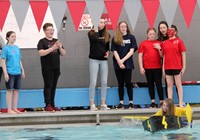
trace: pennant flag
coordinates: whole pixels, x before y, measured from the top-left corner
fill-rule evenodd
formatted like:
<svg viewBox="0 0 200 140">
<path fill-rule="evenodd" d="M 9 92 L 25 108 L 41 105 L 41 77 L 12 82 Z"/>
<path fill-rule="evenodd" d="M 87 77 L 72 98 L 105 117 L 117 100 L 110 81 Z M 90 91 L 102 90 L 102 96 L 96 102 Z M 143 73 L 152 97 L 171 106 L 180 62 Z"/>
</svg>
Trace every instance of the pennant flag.
<svg viewBox="0 0 200 140">
<path fill-rule="evenodd" d="M 160 4 L 162 9 L 167 22 L 170 27 L 172 25 L 175 14 L 178 4 L 178 0 L 160 0 Z"/>
<path fill-rule="evenodd" d="M 66 0 L 60 0 L 58 1 L 48 1 L 52 14 L 56 25 L 58 31 L 60 28 L 60 26 L 65 13 L 66 7 Z"/>
<path fill-rule="evenodd" d="M 146 16 L 150 27 L 153 27 L 154 25 L 154 23 L 158 10 L 160 3 L 159 5 L 159 0 L 142 0 L 142 3 Z"/>
<path fill-rule="evenodd" d="M 98 29 L 99 20 L 100 20 L 104 7 L 104 0 L 94 0 L 96 1 L 92 0 L 86 0 L 87 7 L 90 15 L 92 18 L 93 24 L 95 29 Z"/>
<path fill-rule="evenodd" d="M 141 1 L 139 0 L 133 0 L 135 1 L 131 0 L 125 0 L 124 3 L 124 4 L 127 14 L 128 17 L 132 28 L 132 30 L 134 30 L 137 22 L 138 17 L 140 12 L 141 6 Z"/>
<path fill-rule="evenodd" d="M 123 6 L 124 0 L 105 0 L 104 2 L 109 16 L 112 23 L 112 26 L 114 30 L 116 29 L 118 20 L 120 16 L 121 11 Z"/>
<path fill-rule="evenodd" d="M 189 28 L 190 26 L 191 21 L 193 14 L 195 6 L 196 6 L 197 0 L 179 0 L 179 4 L 183 14 L 187 27 Z"/>
<path fill-rule="evenodd" d="M 28 0 L 18 1 L 14 0 L 10 0 L 15 16 L 20 30 L 21 31 L 26 15 L 29 7 L 29 3 Z"/>
<path fill-rule="evenodd" d="M 76 31 L 78 31 L 78 28 L 83 14 L 85 9 L 86 4 L 85 1 L 80 1 L 82 0 L 78 1 L 78 0 L 76 1 L 67 1 L 67 3 L 72 19 L 75 26 Z"/>
<path fill-rule="evenodd" d="M 30 3 L 31 8 L 36 22 L 38 29 L 39 32 L 41 28 L 41 26 L 42 25 L 46 12 L 46 11 L 48 7 L 48 2 L 44 0 L 45 1 L 29 1 Z"/>
<path fill-rule="evenodd" d="M 200 9 L 200 0 L 197 0 L 197 2 Z"/>
<path fill-rule="evenodd" d="M 2 30 L 7 16 L 10 6 L 10 1 L 8 0 L 3 0 L 5 1 L 0 1 L 0 29 Z"/>
</svg>

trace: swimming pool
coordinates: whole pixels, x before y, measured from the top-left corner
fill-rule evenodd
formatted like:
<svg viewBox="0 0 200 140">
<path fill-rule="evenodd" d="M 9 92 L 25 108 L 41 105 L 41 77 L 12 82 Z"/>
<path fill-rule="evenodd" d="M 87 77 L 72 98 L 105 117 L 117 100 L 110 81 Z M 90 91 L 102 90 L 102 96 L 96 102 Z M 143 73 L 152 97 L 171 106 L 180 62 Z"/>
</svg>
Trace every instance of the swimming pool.
<svg viewBox="0 0 200 140">
<path fill-rule="evenodd" d="M 98 126 L 91 125 L 83 126 L 74 126 L 64 127 L 60 126 L 54 127 L 46 127 L 13 128 L 0 128 L 0 140 L 196 140 L 200 139 L 200 123 L 193 125 L 192 129 L 188 127 L 177 130 L 170 131 L 166 132 L 160 132 L 153 134 L 144 130 L 141 126 L 123 127 L 119 125 L 103 125 L 105 124 Z"/>
</svg>

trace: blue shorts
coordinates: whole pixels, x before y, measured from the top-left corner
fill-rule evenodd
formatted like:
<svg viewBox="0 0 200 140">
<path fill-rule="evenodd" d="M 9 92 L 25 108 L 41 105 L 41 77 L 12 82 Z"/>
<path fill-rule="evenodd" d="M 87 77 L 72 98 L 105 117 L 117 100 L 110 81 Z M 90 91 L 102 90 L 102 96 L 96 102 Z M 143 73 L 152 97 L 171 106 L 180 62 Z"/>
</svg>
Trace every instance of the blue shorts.
<svg viewBox="0 0 200 140">
<path fill-rule="evenodd" d="M 21 88 L 21 74 L 19 75 L 14 75 L 8 74 L 9 76 L 9 80 L 10 81 L 6 82 L 6 86 L 7 90 L 17 90 Z"/>
</svg>

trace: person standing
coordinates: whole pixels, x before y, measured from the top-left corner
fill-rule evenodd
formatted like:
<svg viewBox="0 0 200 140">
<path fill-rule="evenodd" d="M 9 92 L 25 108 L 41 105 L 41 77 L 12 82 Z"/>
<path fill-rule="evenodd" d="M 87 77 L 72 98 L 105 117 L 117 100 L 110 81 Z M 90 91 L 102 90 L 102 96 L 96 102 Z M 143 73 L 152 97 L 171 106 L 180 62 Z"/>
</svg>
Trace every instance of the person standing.
<svg viewBox="0 0 200 140">
<path fill-rule="evenodd" d="M 182 87 L 181 78 L 185 71 L 186 67 L 186 48 L 182 40 L 181 39 L 176 37 L 177 33 L 176 34 L 176 29 L 177 29 L 175 25 L 173 25 L 173 28 L 169 28 L 168 31 L 168 33 L 169 39 L 164 42 L 162 46 L 163 58 L 163 74 L 165 75 L 167 83 L 168 98 L 171 98 L 172 100 L 173 94 L 173 87 L 174 81 L 175 79 L 175 84 L 177 88 L 178 92 L 179 103 L 179 107 L 183 107 L 183 89 Z"/>
<path fill-rule="evenodd" d="M 158 25 L 158 39 L 157 40 L 162 42 L 162 43 L 169 38 L 168 37 L 167 31 L 169 27 L 167 22 L 165 21 L 160 21 Z M 167 98 L 168 98 L 167 87 L 167 83 L 165 78 L 165 93 Z"/>
<path fill-rule="evenodd" d="M 46 111 L 59 111 L 62 109 L 55 107 L 55 103 L 54 101 L 56 92 L 56 88 L 59 76 L 60 76 L 60 55 L 62 56 L 66 55 L 66 53 L 65 49 L 64 49 L 61 41 L 57 39 L 53 38 L 54 32 L 53 24 L 51 23 L 45 23 L 43 26 L 43 30 L 45 34 L 45 37 L 39 40 L 37 47 L 39 55 L 40 55 L 41 66 L 42 70 L 42 74 L 44 82 L 44 101 L 46 105 L 44 109 Z"/>
<path fill-rule="evenodd" d="M 124 108 L 124 84 L 126 84 L 127 91 L 129 99 L 129 103 L 128 107 L 130 108 L 134 108 L 133 101 L 133 93 L 131 80 L 132 76 L 132 71 L 134 68 L 133 59 L 132 57 L 134 53 L 137 49 L 137 43 L 135 37 L 130 32 L 128 25 L 126 21 L 120 21 L 118 24 L 115 34 L 112 40 L 111 49 L 113 52 L 113 62 L 114 68 L 118 83 L 118 90 L 119 98 L 120 102 L 116 109 L 119 109 Z"/>
<path fill-rule="evenodd" d="M 95 105 L 94 103 L 95 89 L 97 80 L 98 72 L 99 71 L 100 71 L 101 83 L 101 110 L 107 110 L 109 109 L 106 104 L 107 82 L 108 74 L 108 62 L 107 60 L 109 56 L 109 51 L 110 39 L 111 37 L 109 33 L 106 28 L 105 18 L 103 17 L 101 17 L 98 27 L 98 31 L 93 29 L 88 32 L 88 35 L 90 44 L 89 63 L 90 83 L 89 87 L 90 105 L 90 109 L 91 111 L 95 111 L 98 110 Z"/>
<path fill-rule="evenodd" d="M 162 75 L 162 62 L 161 64 L 162 54 L 160 45 L 156 45 L 161 43 L 161 42 L 156 40 L 156 32 L 155 28 L 148 28 L 147 33 L 147 40 L 145 40 L 140 44 L 138 52 L 139 53 L 138 58 L 139 65 L 140 71 L 141 74 L 146 76 L 146 77 L 148 84 L 148 89 L 151 100 L 152 104 L 151 102 L 150 108 L 154 108 L 158 106 L 157 105 L 155 101 L 155 84 L 157 89 L 157 90 L 160 101 L 161 104 L 163 100 Z"/>
<path fill-rule="evenodd" d="M 0 59 L 1 61 L 1 55 L 2 49 L 5 44 L 3 39 L 0 35 Z M 2 66 L 0 61 L 0 90 L 1 90 L 2 84 L 1 85 L 1 80 L 3 72 Z M 1 114 L 1 110 L 0 108 L 0 112 Z"/>
<path fill-rule="evenodd" d="M 168 39 L 168 36 L 167 31 L 169 27 L 167 22 L 165 21 L 161 21 L 158 25 L 158 39 L 156 40 L 163 42 Z"/>
<path fill-rule="evenodd" d="M 165 21 L 161 21 L 158 25 L 158 39 L 157 40 L 162 42 L 162 43 L 168 39 L 169 38 L 167 32 L 167 31 L 169 27 L 167 22 Z M 168 99 L 167 87 L 168 89 L 166 79 L 165 80 L 165 90 L 166 96 Z M 176 92 L 178 93 L 177 86 L 176 88 Z"/>
<path fill-rule="evenodd" d="M 1 53 L 2 49 L 5 44 L 3 39 L 0 35 L 0 61 L 1 59 Z M 1 80 L 3 72 L 3 71 L 1 63 L 0 64 L 0 82 L 1 84 Z M 1 85 L 0 87 L 1 89 Z"/>
<path fill-rule="evenodd" d="M 21 87 L 21 78 L 25 79 L 25 74 L 21 59 L 21 53 L 19 47 L 14 44 L 16 41 L 16 35 L 14 31 L 10 31 L 6 33 L 6 40 L 8 41 L 6 45 L 3 47 L 2 52 L 1 60 L 4 76 L 6 84 L 7 91 L 6 96 L 7 109 L 7 113 L 14 114 L 19 113 L 17 114 L 21 113 L 17 108 L 18 98 L 19 90 Z"/>
</svg>

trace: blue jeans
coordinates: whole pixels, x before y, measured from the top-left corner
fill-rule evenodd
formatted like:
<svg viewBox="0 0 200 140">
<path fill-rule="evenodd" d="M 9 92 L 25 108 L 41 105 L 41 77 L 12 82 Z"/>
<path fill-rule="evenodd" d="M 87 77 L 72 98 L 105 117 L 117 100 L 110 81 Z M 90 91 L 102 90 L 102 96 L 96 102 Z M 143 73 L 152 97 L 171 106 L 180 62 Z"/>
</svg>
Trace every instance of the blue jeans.
<svg viewBox="0 0 200 140">
<path fill-rule="evenodd" d="M 89 68 L 90 80 L 89 91 L 90 101 L 94 101 L 95 91 L 96 84 L 97 80 L 98 72 L 100 69 L 101 83 L 101 100 L 105 100 L 106 99 L 107 87 L 108 71 L 108 64 L 107 60 L 101 60 L 89 59 Z"/>
<path fill-rule="evenodd" d="M 19 75 L 13 75 L 9 74 L 9 79 L 7 83 L 6 81 L 6 86 L 7 90 L 17 90 L 21 89 L 21 74 Z"/>
</svg>

